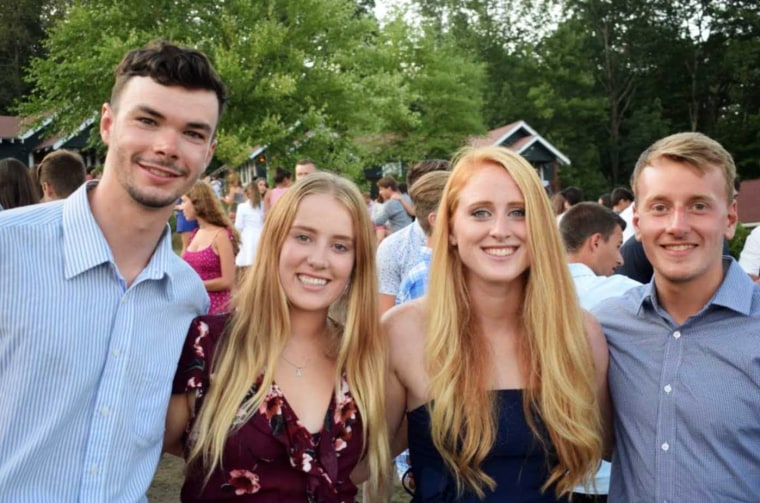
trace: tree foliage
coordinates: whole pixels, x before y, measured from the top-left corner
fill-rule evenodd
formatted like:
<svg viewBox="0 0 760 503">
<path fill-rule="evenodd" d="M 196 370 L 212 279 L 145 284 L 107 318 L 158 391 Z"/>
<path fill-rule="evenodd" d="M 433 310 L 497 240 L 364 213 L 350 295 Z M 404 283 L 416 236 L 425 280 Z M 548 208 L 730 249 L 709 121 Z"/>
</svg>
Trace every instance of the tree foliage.
<svg viewBox="0 0 760 503">
<path fill-rule="evenodd" d="M 24 80 L 24 69 L 32 58 L 44 56 L 43 42 L 46 28 L 62 14 L 67 2 L 63 0 L 0 0 L 0 66 L 0 114 L 7 115 L 12 113 L 17 100 L 30 91 Z"/>
<path fill-rule="evenodd" d="M 114 67 L 125 50 L 159 37 L 199 48 L 209 54 L 230 88 L 230 107 L 220 126 L 218 157 L 227 164 L 239 164 L 256 145 L 268 145 L 270 162 L 287 165 L 301 155 L 319 159 L 321 163 L 358 176 L 364 165 L 449 156 L 472 135 L 524 118 L 574 161 L 560 172 L 563 183 L 583 186 L 589 196 L 626 182 L 640 152 L 658 138 L 677 131 L 698 130 L 718 139 L 734 154 L 742 177 L 760 177 L 760 5 L 754 0 L 711 1 L 701 0 L 409 0 L 382 26 L 371 16 L 374 0 L 218 0 L 211 2 L 171 0 L 19 0 L 32 11 L 37 4 L 64 6 L 42 9 L 44 21 L 61 16 L 47 33 L 47 41 L 35 51 L 29 72 L 32 89 L 20 110 L 31 117 L 53 114 L 60 128 L 69 132 L 91 117 L 108 97 Z M 8 18 L 7 26 L 23 25 L 19 18 Z M 2 77 L 22 74 L 8 70 Z"/>
</svg>

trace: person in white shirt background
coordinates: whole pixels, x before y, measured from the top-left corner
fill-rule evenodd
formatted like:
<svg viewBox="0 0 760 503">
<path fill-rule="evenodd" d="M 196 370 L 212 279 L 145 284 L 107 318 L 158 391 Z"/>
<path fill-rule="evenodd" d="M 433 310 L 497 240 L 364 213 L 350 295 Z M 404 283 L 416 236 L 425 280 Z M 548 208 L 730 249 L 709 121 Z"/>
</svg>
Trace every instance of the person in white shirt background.
<svg viewBox="0 0 760 503">
<path fill-rule="evenodd" d="M 615 268 L 623 264 L 620 248 L 623 242 L 623 233 L 627 224 L 621 217 L 613 211 L 593 202 L 582 202 L 566 211 L 560 225 L 560 232 L 565 246 L 571 274 L 581 306 L 588 311 L 601 301 L 608 298 L 621 295 L 629 289 L 641 283 L 622 275 L 614 274 Z M 577 486 L 574 490 L 573 502 L 604 502 L 609 491 L 610 472 L 611 464 L 603 461 L 595 477 L 594 487 Z"/>
</svg>

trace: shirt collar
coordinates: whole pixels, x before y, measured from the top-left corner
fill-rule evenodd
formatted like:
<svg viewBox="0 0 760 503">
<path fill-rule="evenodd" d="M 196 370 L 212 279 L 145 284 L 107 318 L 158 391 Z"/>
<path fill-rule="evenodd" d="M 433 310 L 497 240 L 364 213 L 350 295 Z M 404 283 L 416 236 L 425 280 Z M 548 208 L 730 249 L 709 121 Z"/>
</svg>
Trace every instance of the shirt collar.
<svg viewBox="0 0 760 503">
<path fill-rule="evenodd" d="M 91 181 L 82 185 L 64 202 L 62 217 L 64 268 L 66 279 L 70 279 L 78 274 L 107 262 L 113 262 L 113 258 L 109 247 L 92 213 L 88 198 L 88 192 L 97 185 L 97 181 Z"/>
<path fill-rule="evenodd" d="M 98 184 L 96 180 L 85 183 L 64 201 L 62 222 L 63 238 L 64 271 L 66 279 L 70 279 L 88 270 L 105 263 L 115 264 L 112 253 L 103 233 L 93 215 L 88 198 L 88 192 Z M 166 276 L 171 280 L 172 276 L 170 262 L 174 253 L 172 248 L 171 231 L 168 223 L 147 266 L 140 274 L 136 282 L 148 279 L 159 280 Z"/>
<path fill-rule="evenodd" d="M 574 262 L 568 264 L 570 272 L 572 277 L 589 276 L 597 276 L 586 264 L 578 262 Z"/>
<path fill-rule="evenodd" d="M 754 287 L 754 283 L 733 258 L 725 255 L 722 260 L 723 268 L 725 272 L 723 280 L 713 296 L 708 303 L 693 316 L 697 316 L 713 305 L 724 307 L 745 315 L 750 315 Z M 653 276 L 652 280 L 644 286 L 638 308 L 638 314 L 645 306 L 650 306 L 658 311 L 662 310 L 657 297 Z"/>
</svg>

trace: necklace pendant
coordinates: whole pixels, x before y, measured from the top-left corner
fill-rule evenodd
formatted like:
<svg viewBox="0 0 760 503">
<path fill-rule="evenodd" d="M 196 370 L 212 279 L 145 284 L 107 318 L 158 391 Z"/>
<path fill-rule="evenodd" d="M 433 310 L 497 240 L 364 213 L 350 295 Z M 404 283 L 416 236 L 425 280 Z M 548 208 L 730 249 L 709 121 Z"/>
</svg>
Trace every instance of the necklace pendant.
<svg viewBox="0 0 760 503">
<path fill-rule="evenodd" d="M 303 371 L 302 367 L 296 367 L 296 376 L 298 377 L 302 377 L 303 375 Z"/>
</svg>

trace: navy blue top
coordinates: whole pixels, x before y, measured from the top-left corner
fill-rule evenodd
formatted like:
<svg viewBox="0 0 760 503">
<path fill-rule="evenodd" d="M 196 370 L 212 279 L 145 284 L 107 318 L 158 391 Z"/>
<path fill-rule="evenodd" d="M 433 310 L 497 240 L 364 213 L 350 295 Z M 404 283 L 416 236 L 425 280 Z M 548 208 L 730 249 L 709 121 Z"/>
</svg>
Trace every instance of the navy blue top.
<svg viewBox="0 0 760 503">
<path fill-rule="evenodd" d="M 549 474 L 545 450 L 528 425 L 523 412 L 522 389 L 496 390 L 495 395 L 498 399 L 498 430 L 494 446 L 482 465 L 483 470 L 496 481 L 497 486 L 494 492 L 486 490 L 486 498 L 480 501 L 474 493 L 467 492 L 457 499 L 456 485 L 439 453 L 435 448 L 430 433 L 430 418 L 427 406 L 423 405 L 407 413 L 408 427 L 408 439 L 415 490 L 413 503 L 431 503 L 454 502 L 466 503 L 499 502 L 522 503 L 567 501 L 565 499 L 557 500 L 552 486 L 542 495 L 541 488 Z M 535 422 L 538 428 L 543 428 L 543 424 L 538 417 Z"/>
</svg>

